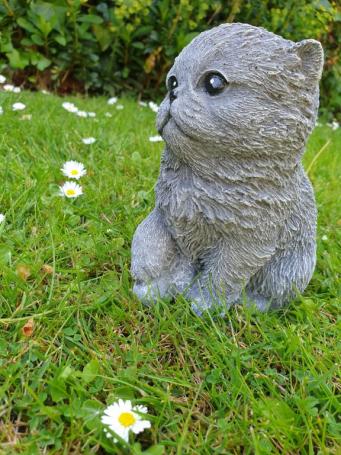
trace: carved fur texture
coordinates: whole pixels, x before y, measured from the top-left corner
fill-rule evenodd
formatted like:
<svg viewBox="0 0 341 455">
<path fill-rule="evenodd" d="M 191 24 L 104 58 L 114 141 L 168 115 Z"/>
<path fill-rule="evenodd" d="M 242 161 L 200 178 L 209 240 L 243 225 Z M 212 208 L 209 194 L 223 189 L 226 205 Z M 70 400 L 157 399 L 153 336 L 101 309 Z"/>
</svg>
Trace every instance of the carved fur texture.
<svg viewBox="0 0 341 455">
<path fill-rule="evenodd" d="M 319 42 L 310 39 L 295 43 L 257 27 L 239 23 L 222 25 L 200 34 L 178 55 L 167 77 L 168 82 L 176 77 L 177 84 L 160 105 L 157 117 L 157 127 L 166 144 L 161 161 L 160 173 L 156 187 L 156 202 L 154 210 L 137 228 L 132 243 L 132 275 L 135 282 L 134 293 L 146 303 L 181 293 L 191 300 L 195 311 L 201 313 L 216 304 L 227 307 L 244 299 L 257 305 L 260 310 L 283 306 L 305 289 L 313 273 L 316 257 L 316 209 L 312 187 L 301 162 L 307 139 L 315 124 L 319 99 L 319 85 L 323 64 L 323 51 Z M 208 92 L 205 83 L 209 74 L 219 74 L 226 82 L 224 89 L 214 96 Z"/>
</svg>

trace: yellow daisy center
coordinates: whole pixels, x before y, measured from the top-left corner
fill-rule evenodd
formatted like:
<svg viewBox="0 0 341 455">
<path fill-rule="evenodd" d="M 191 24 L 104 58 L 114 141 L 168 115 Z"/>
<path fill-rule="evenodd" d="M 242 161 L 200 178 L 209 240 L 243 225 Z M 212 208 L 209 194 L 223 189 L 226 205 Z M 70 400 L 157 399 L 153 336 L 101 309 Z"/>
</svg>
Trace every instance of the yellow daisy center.
<svg viewBox="0 0 341 455">
<path fill-rule="evenodd" d="M 73 189 L 68 189 L 66 192 L 66 193 L 68 196 L 72 196 L 76 194 L 75 190 Z"/>
<path fill-rule="evenodd" d="M 133 425 L 136 421 L 136 419 L 132 413 L 128 412 L 124 412 L 119 415 L 118 420 L 122 426 L 127 427 L 129 427 Z"/>
<path fill-rule="evenodd" d="M 78 175 L 79 171 L 77 169 L 73 169 L 72 171 L 71 169 L 71 175 Z"/>
</svg>

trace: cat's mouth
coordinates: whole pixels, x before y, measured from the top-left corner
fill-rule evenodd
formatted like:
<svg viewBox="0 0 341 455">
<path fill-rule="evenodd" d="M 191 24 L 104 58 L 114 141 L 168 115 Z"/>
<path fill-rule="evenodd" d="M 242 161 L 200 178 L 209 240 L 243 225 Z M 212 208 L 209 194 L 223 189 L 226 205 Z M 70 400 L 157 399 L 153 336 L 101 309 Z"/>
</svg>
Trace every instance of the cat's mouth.
<svg viewBox="0 0 341 455">
<path fill-rule="evenodd" d="M 190 135 L 188 132 L 183 129 L 171 114 L 172 113 L 168 112 L 161 123 L 160 124 L 158 130 L 158 131 L 161 136 L 163 132 L 166 125 L 172 120 L 176 128 L 184 135 L 192 139 L 196 139 Z"/>
</svg>

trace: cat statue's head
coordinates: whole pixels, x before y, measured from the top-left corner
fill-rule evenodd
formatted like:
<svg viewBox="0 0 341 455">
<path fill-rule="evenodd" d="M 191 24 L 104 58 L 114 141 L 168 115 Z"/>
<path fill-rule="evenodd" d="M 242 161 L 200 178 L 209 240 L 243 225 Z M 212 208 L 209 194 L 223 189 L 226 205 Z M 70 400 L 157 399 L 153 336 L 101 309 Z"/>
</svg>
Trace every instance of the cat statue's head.
<svg viewBox="0 0 341 455">
<path fill-rule="evenodd" d="M 288 160 L 296 162 L 300 159 L 308 136 L 315 124 L 319 99 L 318 86 L 323 66 L 323 52 L 321 44 L 317 41 L 310 39 L 295 43 L 260 28 L 245 24 L 234 23 L 221 25 L 198 35 L 177 57 L 166 78 L 167 94 L 160 106 L 157 117 L 157 128 L 171 151 L 184 161 L 203 160 L 213 157 L 226 160 L 235 158 Z"/>
</svg>

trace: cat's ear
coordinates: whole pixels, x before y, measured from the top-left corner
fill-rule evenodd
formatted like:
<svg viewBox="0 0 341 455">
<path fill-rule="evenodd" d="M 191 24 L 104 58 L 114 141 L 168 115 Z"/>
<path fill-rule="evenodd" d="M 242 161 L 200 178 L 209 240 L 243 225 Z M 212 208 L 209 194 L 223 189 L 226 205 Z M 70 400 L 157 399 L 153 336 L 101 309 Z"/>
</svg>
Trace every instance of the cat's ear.
<svg viewBox="0 0 341 455">
<path fill-rule="evenodd" d="M 317 82 L 320 80 L 322 74 L 324 59 L 324 55 L 322 45 L 318 41 L 311 39 L 305 39 L 295 44 L 291 50 L 300 58 L 302 65 L 302 71 L 305 76 L 309 79 L 313 80 Z"/>
</svg>

